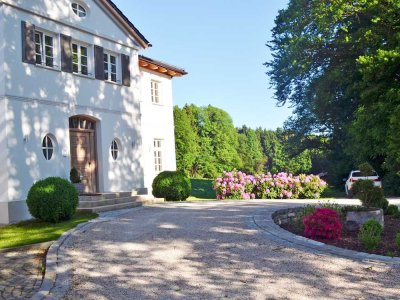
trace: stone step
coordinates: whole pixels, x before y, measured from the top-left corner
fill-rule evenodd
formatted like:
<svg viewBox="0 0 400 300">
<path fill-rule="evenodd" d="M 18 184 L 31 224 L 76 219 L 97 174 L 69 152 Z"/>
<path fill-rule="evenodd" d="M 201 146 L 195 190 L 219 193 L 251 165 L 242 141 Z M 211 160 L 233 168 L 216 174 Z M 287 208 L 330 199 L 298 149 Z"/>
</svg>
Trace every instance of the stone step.
<svg viewBox="0 0 400 300">
<path fill-rule="evenodd" d="M 138 201 L 142 203 L 144 205 L 149 205 L 154 204 L 166 202 L 164 198 L 157 198 L 141 196 L 139 200 Z"/>
<path fill-rule="evenodd" d="M 94 207 L 84 208 L 78 208 L 77 211 L 82 212 L 95 212 L 97 213 L 109 211 L 124 209 L 138 207 L 138 206 L 142 206 L 142 203 L 140 202 L 129 202 L 125 203 L 115 204 L 110 205 L 106 205 Z"/>
<path fill-rule="evenodd" d="M 80 201 L 95 201 L 109 199 L 117 198 L 121 198 L 135 196 L 143 196 L 147 195 L 148 191 L 147 188 L 139 188 L 134 190 L 126 192 L 109 192 L 93 194 L 84 194 L 79 196 Z"/>
<path fill-rule="evenodd" d="M 112 198 L 108 199 L 84 201 L 79 200 L 79 208 L 87 208 L 103 206 L 126 203 L 132 202 L 136 202 L 140 200 L 140 196 L 132 196 L 130 197 Z"/>
</svg>

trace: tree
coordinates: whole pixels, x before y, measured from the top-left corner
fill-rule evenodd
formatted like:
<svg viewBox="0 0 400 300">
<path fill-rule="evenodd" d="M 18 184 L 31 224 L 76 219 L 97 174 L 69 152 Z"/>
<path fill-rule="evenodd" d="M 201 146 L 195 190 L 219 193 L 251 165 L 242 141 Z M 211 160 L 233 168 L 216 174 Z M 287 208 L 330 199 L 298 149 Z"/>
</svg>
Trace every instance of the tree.
<svg viewBox="0 0 400 300">
<path fill-rule="evenodd" d="M 184 172 L 188 175 L 193 176 L 193 166 L 195 162 L 198 158 L 199 152 L 198 138 L 196 133 L 193 127 L 188 116 L 184 110 L 180 110 L 178 106 L 174 106 L 174 110 L 173 111 L 174 115 L 175 133 L 176 157 L 177 169 Z"/>
<path fill-rule="evenodd" d="M 264 166 L 266 160 L 263 153 L 260 141 L 255 131 L 243 125 L 242 127 L 238 129 L 238 135 L 239 143 L 238 152 L 242 162 L 241 170 L 250 174 L 261 173 L 263 172 Z"/>
<path fill-rule="evenodd" d="M 400 157 L 398 152 L 399 146 L 398 127 L 400 64 L 400 37 L 398 33 L 400 21 L 400 0 L 382 0 L 378 1 L 364 0 L 357 1 L 339 0 L 332 1 L 310 0 L 291 0 L 287 9 L 280 11 L 273 33 L 273 39 L 269 45 L 273 53 L 273 60 L 267 63 L 272 84 L 276 89 L 276 97 L 279 104 L 290 103 L 294 108 L 295 115 L 286 122 L 285 128 L 301 137 L 309 136 L 315 133 L 326 138 L 326 153 L 330 155 L 331 164 L 329 171 L 338 178 L 352 167 L 362 161 L 368 160 L 377 168 L 385 169 L 392 173 L 399 170 Z"/>
</svg>

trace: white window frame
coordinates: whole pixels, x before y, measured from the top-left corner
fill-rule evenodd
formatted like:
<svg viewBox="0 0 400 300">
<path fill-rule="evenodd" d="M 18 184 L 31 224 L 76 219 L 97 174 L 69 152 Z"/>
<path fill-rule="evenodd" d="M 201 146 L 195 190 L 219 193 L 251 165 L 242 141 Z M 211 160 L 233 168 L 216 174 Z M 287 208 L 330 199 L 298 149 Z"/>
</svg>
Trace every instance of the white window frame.
<svg viewBox="0 0 400 300">
<path fill-rule="evenodd" d="M 120 58 L 118 54 L 107 51 L 104 51 L 103 59 L 104 71 L 104 80 L 109 82 L 116 83 L 120 83 L 119 76 L 120 62 Z M 111 57 L 115 57 L 115 64 L 111 64 Z M 115 66 L 115 72 L 112 72 L 112 66 Z M 115 78 L 112 78 L 114 74 Z"/>
<path fill-rule="evenodd" d="M 119 143 L 117 139 L 113 139 L 111 144 L 110 151 L 112 159 L 115 161 L 118 159 L 120 152 L 120 147 Z"/>
<path fill-rule="evenodd" d="M 164 170 L 163 163 L 163 146 L 164 140 L 158 138 L 153 140 L 153 153 L 155 173 L 157 174 L 163 171 Z"/>
<path fill-rule="evenodd" d="M 156 80 L 151 80 L 151 102 L 154 104 L 161 105 L 161 94 L 160 96 L 161 88 L 161 82 Z"/>
<path fill-rule="evenodd" d="M 90 45 L 76 41 L 72 41 L 72 63 L 73 73 L 76 74 L 84 76 L 93 77 L 93 75 L 91 71 L 92 54 L 92 50 Z M 82 53 L 82 48 L 86 48 L 86 66 L 83 62 L 83 59 L 81 58 L 85 57 Z M 87 69 L 87 74 L 82 73 L 82 67 L 86 67 Z M 75 52 L 78 60 L 77 63 L 74 63 L 74 56 Z M 77 48 L 77 52 L 74 51 L 74 48 L 75 44 Z M 74 70 L 74 66 L 77 66 L 77 71 Z"/>
<path fill-rule="evenodd" d="M 85 18 L 87 15 L 87 10 L 84 6 L 77 2 L 73 2 L 72 4 L 71 2 L 71 8 L 73 12 L 77 17 L 81 18 Z"/>
<path fill-rule="evenodd" d="M 46 161 L 50 161 L 54 156 L 55 152 L 55 142 L 51 136 L 49 135 L 51 134 L 46 134 L 42 140 L 42 150 L 44 157 Z M 51 143 L 51 145 L 49 145 L 49 139 Z"/>
<path fill-rule="evenodd" d="M 38 28 L 35 31 L 35 61 L 36 65 L 54 69 L 58 69 L 60 68 L 58 64 L 59 60 L 59 54 L 58 50 L 59 46 L 58 39 L 58 35 L 42 29 Z M 52 45 L 46 44 L 46 38 L 52 38 Z M 51 56 L 47 56 L 46 49 L 47 47 L 51 48 Z M 52 59 L 52 64 L 47 64 L 47 58 Z M 38 57 L 40 58 L 38 62 Z M 39 40 L 36 38 L 39 37 Z"/>
</svg>

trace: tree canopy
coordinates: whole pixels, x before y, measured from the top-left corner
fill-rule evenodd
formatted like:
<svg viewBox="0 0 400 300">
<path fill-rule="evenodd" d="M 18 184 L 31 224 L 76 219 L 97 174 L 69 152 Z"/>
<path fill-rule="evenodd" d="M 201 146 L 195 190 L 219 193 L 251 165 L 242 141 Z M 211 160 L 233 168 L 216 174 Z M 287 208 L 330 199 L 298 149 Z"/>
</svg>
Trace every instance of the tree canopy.
<svg viewBox="0 0 400 300">
<path fill-rule="evenodd" d="M 312 145 L 315 149 L 323 147 L 328 154 L 331 162 L 329 171 L 338 178 L 360 162 L 369 161 L 377 169 L 386 173 L 394 174 L 400 170 L 400 137 L 399 133 L 400 101 L 400 0 L 362 0 L 358 1 L 338 0 L 291 0 L 287 8 L 281 11 L 275 21 L 272 41 L 268 44 L 273 54 L 273 59 L 266 63 L 272 85 L 276 90 L 275 96 L 279 105 L 287 103 L 293 106 L 295 114 L 285 123 L 285 129 L 300 137 L 306 142 L 305 137 L 317 135 L 321 136 L 322 145 Z"/>
<path fill-rule="evenodd" d="M 280 129 L 275 131 L 258 128 L 254 130 L 244 125 L 239 128 L 235 128 L 231 118 L 227 112 L 213 106 L 201 107 L 192 104 L 186 105 L 181 109 L 175 105 L 174 110 L 177 168 L 192 177 L 203 178 L 214 178 L 224 171 L 230 171 L 236 169 L 254 174 L 266 172 L 276 173 L 283 171 L 295 174 L 310 171 L 313 166 L 312 162 L 313 152 L 308 150 L 301 150 L 297 152 L 290 151 L 295 147 L 289 143 L 293 141 L 287 137 L 291 134 Z"/>
</svg>

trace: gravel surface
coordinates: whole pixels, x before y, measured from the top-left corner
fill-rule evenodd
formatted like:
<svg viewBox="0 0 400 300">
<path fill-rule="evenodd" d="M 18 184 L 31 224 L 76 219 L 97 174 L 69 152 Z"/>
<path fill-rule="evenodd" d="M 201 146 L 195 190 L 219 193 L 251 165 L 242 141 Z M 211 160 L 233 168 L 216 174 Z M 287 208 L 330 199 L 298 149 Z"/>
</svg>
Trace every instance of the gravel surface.
<svg viewBox="0 0 400 300">
<path fill-rule="evenodd" d="M 311 299 L 400 299 L 400 269 L 389 265 L 366 263 L 286 246 L 275 239 L 271 239 L 261 230 L 249 225 L 249 216 L 287 207 L 289 202 L 280 201 L 228 201 L 222 202 L 188 203 L 170 203 L 133 210 L 115 220 L 98 224 L 83 234 L 73 238 L 64 246 L 68 260 L 72 261 L 73 273 L 71 285 L 65 299 Z"/>
</svg>

